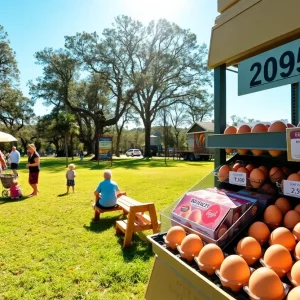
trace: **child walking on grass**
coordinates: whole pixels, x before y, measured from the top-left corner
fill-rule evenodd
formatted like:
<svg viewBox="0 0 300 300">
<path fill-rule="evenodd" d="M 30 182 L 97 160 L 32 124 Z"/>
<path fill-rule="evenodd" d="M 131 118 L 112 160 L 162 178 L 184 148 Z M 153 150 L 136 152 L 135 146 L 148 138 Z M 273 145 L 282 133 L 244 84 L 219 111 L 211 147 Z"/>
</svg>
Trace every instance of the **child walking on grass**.
<svg viewBox="0 0 300 300">
<path fill-rule="evenodd" d="M 75 176 L 76 178 L 75 165 L 73 164 L 69 164 L 68 168 L 70 169 L 66 172 L 67 186 L 67 194 L 69 193 L 69 189 L 71 186 L 74 194 L 75 191 Z"/>
</svg>

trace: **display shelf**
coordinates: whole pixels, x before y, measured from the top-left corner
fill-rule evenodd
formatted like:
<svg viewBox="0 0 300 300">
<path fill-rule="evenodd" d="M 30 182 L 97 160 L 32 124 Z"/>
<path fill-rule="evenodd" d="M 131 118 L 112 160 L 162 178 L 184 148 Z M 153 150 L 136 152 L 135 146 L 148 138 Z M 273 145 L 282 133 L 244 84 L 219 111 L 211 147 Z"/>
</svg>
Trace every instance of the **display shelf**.
<svg viewBox="0 0 300 300">
<path fill-rule="evenodd" d="M 287 151 L 286 132 L 268 132 L 266 133 L 256 133 L 234 134 L 209 134 L 206 139 L 206 147 L 210 148 L 223 149 L 227 148 L 234 149 L 251 149 L 272 150 L 276 150 Z"/>
</svg>

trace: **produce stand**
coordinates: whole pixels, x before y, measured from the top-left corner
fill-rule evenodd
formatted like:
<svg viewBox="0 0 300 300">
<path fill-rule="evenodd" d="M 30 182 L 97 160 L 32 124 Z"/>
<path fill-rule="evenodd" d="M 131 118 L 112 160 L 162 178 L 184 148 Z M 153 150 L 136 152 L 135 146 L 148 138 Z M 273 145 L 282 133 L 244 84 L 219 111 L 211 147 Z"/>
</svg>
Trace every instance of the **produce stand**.
<svg viewBox="0 0 300 300">
<path fill-rule="evenodd" d="M 263 162 L 272 167 L 276 165 L 289 167 L 300 170 L 300 162 L 288 162 L 286 154 L 279 157 L 255 157 L 251 155 L 237 155 L 227 162 L 225 148 L 238 149 L 254 149 L 287 151 L 286 132 L 276 132 L 256 133 L 255 138 L 249 134 L 223 134 L 226 127 L 226 70 L 228 66 L 238 67 L 239 73 L 239 95 L 254 92 L 287 84 L 291 84 L 291 123 L 297 125 L 300 120 L 300 39 L 300 0 L 218 0 L 218 10 L 220 14 L 216 19 L 212 32 L 208 63 L 209 67 L 214 69 L 214 117 L 215 127 L 214 134 L 208 134 L 206 140 L 206 147 L 215 149 L 215 170 L 189 191 L 215 187 L 236 190 L 240 188 L 225 182 L 220 183 L 215 175 L 220 166 L 239 160 L 257 163 Z M 145 297 L 147 300 L 162 299 L 238 299 L 242 300 L 250 298 L 243 290 L 235 294 L 222 286 L 216 275 L 209 276 L 200 271 L 194 262 L 188 263 L 181 258 L 178 251 L 168 249 L 165 244 L 164 239 L 166 232 L 172 225 L 171 212 L 178 202 L 176 201 L 162 213 L 162 233 L 154 235 L 148 237 L 156 257 Z M 263 209 L 254 219 L 241 227 L 235 237 L 222 245 L 223 252 L 229 255 L 234 253 L 233 248 L 241 237 L 245 236 L 250 224 L 257 220 L 262 220 Z M 300 202 L 298 197 L 292 197 L 293 207 Z M 281 280 L 291 285 L 286 279 Z M 293 54 L 294 60 L 290 59 Z"/>
</svg>

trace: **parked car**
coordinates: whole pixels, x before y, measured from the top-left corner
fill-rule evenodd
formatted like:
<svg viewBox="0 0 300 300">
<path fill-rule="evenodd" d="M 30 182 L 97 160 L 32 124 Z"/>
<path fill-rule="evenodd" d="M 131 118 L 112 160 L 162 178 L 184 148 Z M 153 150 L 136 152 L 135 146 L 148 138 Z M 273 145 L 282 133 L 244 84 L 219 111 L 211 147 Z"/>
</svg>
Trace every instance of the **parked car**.
<svg viewBox="0 0 300 300">
<path fill-rule="evenodd" d="M 140 150 L 138 149 L 130 149 L 125 153 L 127 157 L 130 156 L 141 156 L 142 154 Z"/>
</svg>

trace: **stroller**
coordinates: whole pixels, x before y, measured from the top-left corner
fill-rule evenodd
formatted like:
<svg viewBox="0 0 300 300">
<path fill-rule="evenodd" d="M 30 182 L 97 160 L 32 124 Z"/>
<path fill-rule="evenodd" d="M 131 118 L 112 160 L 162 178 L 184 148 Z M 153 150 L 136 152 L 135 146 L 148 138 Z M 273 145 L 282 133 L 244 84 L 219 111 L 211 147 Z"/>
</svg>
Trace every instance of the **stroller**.
<svg viewBox="0 0 300 300">
<path fill-rule="evenodd" d="M 2 185 L 2 197 L 5 198 L 9 197 L 10 195 L 10 187 L 12 183 L 12 182 L 16 177 L 16 175 L 11 173 L 2 173 L 1 175 L 0 173 L 0 177 Z"/>
</svg>

